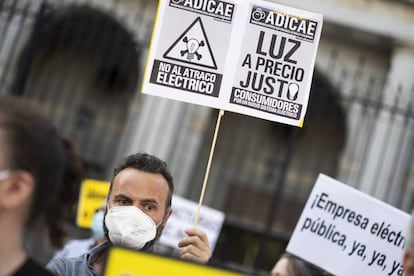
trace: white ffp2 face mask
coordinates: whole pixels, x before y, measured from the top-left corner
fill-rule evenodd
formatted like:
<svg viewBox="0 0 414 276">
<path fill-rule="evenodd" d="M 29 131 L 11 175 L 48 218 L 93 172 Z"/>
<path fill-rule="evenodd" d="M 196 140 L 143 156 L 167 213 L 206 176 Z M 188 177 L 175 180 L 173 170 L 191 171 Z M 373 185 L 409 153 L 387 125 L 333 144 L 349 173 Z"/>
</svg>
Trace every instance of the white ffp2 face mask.
<svg viewBox="0 0 414 276">
<path fill-rule="evenodd" d="M 105 218 L 105 224 L 108 230 L 108 235 L 111 242 L 116 245 L 138 250 L 143 248 L 147 242 L 151 241 L 156 237 L 157 227 L 154 221 L 142 211 L 138 208 L 134 206 L 116 206 L 109 209 Z"/>
</svg>

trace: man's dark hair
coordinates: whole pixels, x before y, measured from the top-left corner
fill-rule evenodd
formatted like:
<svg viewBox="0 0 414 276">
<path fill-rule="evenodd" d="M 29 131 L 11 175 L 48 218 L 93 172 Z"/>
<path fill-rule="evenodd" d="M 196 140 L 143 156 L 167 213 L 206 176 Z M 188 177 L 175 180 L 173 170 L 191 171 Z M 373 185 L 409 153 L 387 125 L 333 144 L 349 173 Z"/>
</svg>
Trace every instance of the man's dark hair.
<svg viewBox="0 0 414 276">
<path fill-rule="evenodd" d="M 174 188 L 173 179 L 165 161 L 162 160 L 155 156 L 145 153 L 138 153 L 127 156 L 117 168 L 115 168 L 110 187 L 109 194 L 110 194 L 112 190 L 112 186 L 114 178 L 123 170 L 128 168 L 132 168 L 138 170 L 150 173 L 160 174 L 166 179 L 169 188 L 169 192 L 167 197 L 166 208 L 166 212 L 171 206 L 172 196 Z"/>
</svg>

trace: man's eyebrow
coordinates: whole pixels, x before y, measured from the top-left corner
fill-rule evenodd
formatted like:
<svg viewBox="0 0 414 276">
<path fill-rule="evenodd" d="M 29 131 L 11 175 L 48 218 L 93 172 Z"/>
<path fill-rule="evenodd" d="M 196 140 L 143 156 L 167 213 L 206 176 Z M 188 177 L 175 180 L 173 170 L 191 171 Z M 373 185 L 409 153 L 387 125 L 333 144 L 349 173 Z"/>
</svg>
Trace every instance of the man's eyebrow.
<svg viewBox="0 0 414 276">
<path fill-rule="evenodd" d="M 159 205 L 157 204 L 159 204 L 157 200 L 155 199 L 145 199 L 140 202 L 146 204 L 147 204 L 151 203 Z"/>
<path fill-rule="evenodd" d="M 125 199 L 123 200 L 127 199 L 125 200 L 131 200 L 131 201 L 133 200 L 129 197 L 123 194 L 119 194 L 114 196 L 114 200 Z"/>
</svg>

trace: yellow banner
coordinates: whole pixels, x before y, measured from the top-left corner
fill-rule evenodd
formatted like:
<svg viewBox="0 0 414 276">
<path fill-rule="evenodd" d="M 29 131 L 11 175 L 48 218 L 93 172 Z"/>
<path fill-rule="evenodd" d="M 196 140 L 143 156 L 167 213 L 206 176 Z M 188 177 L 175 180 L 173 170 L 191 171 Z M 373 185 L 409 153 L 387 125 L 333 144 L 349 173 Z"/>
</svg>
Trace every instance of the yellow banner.
<svg viewBox="0 0 414 276">
<path fill-rule="evenodd" d="M 85 228 L 90 228 L 92 223 L 92 219 L 97 209 L 101 208 L 109 191 L 110 182 L 102 181 L 91 179 L 85 179 L 81 186 L 77 211 L 77 226 Z"/>
<path fill-rule="evenodd" d="M 148 253 L 116 247 L 112 247 L 108 256 L 103 275 L 108 276 L 162 276 L 169 275 L 192 276 L 212 276 L 216 275 L 225 276 L 240 276 L 245 275 L 238 273 L 209 266 L 186 261 Z"/>
</svg>

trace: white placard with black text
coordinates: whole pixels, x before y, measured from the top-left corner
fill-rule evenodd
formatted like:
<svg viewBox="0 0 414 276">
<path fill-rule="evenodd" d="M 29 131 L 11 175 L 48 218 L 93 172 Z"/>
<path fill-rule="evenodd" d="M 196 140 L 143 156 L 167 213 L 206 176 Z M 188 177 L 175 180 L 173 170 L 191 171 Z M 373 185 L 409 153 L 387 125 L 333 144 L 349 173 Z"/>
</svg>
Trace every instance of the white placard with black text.
<svg viewBox="0 0 414 276">
<path fill-rule="evenodd" d="M 260 0 L 160 0 L 148 57 L 142 89 L 144 93 L 221 109 L 296 126 L 302 126 L 306 112 L 316 56 L 323 22 L 322 15 Z"/>
<path fill-rule="evenodd" d="M 408 214 L 398 209 L 325 175 L 320 174 L 306 204 L 299 220 L 288 244 L 287 251 L 304 259 L 336 275 L 343 276 L 351 276 L 355 275 L 374 276 L 386 275 L 391 276 L 402 275 L 402 259 L 410 217 Z"/>
</svg>

